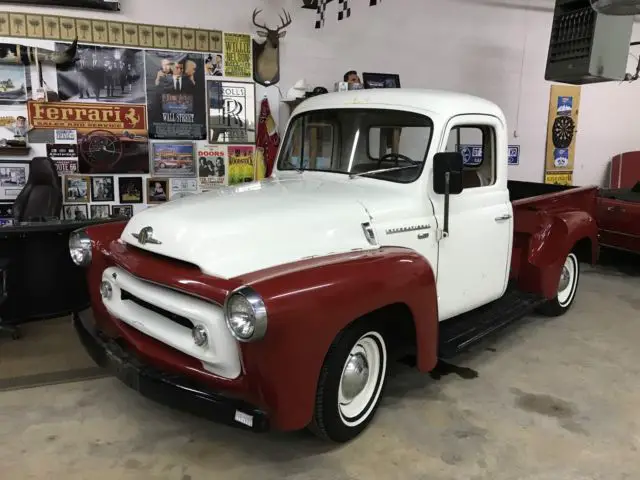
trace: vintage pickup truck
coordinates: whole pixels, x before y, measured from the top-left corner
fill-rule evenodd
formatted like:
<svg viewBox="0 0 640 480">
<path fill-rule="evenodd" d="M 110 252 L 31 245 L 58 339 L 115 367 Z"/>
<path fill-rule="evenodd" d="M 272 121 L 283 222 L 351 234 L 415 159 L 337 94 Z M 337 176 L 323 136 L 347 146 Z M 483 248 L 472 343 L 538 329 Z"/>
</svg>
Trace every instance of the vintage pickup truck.
<svg viewBox="0 0 640 480">
<path fill-rule="evenodd" d="M 599 236 L 599 242 L 601 246 L 640 254 L 640 180 L 633 188 L 601 189 L 599 195 L 596 219 L 600 229 Z"/>
<path fill-rule="evenodd" d="M 555 317 L 569 310 L 576 295 L 581 261 L 594 262 L 597 256 L 596 188 L 580 188 L 548 193 L 550 186 L 507 180 L 507 128 L 502 110 L 490 101 L 462 94 L 439 91 L 399 89 L 330 93 L 307 100 L 297 107 L 288 124 L 272 178 L 189 197 L 143 211 L 127 222 L 81 229 L 70 237 L 70 254 L 78 265 L 86 266 L 92 307 L 73 316 L 80 338 L 97 363 L 111 369 L 128 386 L 157 401 L 253 431 L 309 429 L 326 439 L 342 443 L 356 437 L 372 420 L 385 385 L 389 362 L 412 347 L 419 372 L 431 372 L 440 358 L 451 356 L 499 327 L 536 309 Z M 457 144 L 482 144 L 482 157 L 465 166 Z"/>
</svg>

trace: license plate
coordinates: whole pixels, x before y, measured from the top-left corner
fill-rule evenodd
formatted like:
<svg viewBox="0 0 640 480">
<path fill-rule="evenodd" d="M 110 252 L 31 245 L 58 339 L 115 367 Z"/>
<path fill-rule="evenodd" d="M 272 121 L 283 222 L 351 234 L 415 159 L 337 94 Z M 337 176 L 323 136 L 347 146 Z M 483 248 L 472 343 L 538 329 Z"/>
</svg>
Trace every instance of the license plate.
<svg viewBox="0 0 640 480">
<path fill-rule="evenodd" d="M 106 352 L 109 360 L 109 368 L 117 378 L 121 380 L 127 386 L 135 390 L 139 390 L 139 371 L 135 368 L 127 363 L 123 362 L 121 358 L 114 355 L 111 351 L 107 350 Z"/>
</svg>

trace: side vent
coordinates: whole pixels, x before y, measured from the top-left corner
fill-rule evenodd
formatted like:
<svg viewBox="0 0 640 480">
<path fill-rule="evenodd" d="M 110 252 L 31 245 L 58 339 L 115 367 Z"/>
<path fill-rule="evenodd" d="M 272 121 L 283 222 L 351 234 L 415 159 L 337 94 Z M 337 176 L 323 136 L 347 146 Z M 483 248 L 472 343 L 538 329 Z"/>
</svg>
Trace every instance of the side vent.
<svg viewBox="0 0 640 480">
<path fill-rule="evenodd" d="M 369 222 L 365 222 L 367 223 L 362 223 L 362 227 L 365 237 L 369 243 L 369 244 L 373 245 L 377 245 L 377 241 L 375 237 L 375 234 L 372 227 Z"/>
</svg>

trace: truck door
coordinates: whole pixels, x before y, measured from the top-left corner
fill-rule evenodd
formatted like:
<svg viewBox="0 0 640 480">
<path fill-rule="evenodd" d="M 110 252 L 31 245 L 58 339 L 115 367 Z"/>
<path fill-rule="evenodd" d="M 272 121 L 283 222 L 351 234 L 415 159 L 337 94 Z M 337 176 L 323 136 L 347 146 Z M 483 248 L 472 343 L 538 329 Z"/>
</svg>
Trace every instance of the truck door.
<svg viewBox="0 0 640 480">
<path fill-rule="evenodd" d="M 445 236 L 439 236 L 438 270 L 437 281 L 439 316 L 441 321 L 473 309 L 497 299 L 503 295 L 506 289 L 510 264 L 513 233 L 513 213 L 507 186 L 507 159 L 508 149 L 505 126 L 500 119 L 487 115 L 465 115 L 453 117 L 447 125 L 439 151 L 461 151 L 464 159 L 463 190 L 460 194 L 450 196 L 449 223 L 449 233 Z M 431 178 L 430 191 L 440 231 L 444 218 L 444 195 L 435 194 Z"/>
<path fill-rule="evenodd" d="M 600 244 L 634 252 L 640 252 L 640 195 L 637 203 L 611 198 L 599 198 L 597 216 L 600 228 Z"/>
</svg>

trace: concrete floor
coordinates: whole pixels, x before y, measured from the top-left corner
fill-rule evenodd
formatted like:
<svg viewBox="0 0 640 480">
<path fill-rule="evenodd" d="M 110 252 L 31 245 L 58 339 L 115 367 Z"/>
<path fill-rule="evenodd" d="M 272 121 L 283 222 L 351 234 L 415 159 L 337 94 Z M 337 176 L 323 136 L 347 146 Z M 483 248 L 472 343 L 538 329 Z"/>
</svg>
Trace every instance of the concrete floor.
<svg viewBox="0 0 640 480">
<path fill-rule="evenodd" d="M 528 318 L 482 348 L 456 360 L 456 364 L 478 371 L 477 378 L 465 379 L 452 373 L 436 381 L 405 366 L 398 366 L 374 423 L 357 441 L 343 447 L 327 446 L 306 433 L 254 435 L 199 420 L 146 401 L 111 378 L 0 393 L 0 477 L 8 479 L 164 479 L 191 480 L 280 479 L 304 480 L 321 479 L 538 480 L 591 479 L 614 480 L 640 479 L 640 269 L 629 275 L 612 268 L 600 267 L 584 271 L 576 304 L 570 313 L 558 319 Z"/>
</svg>

